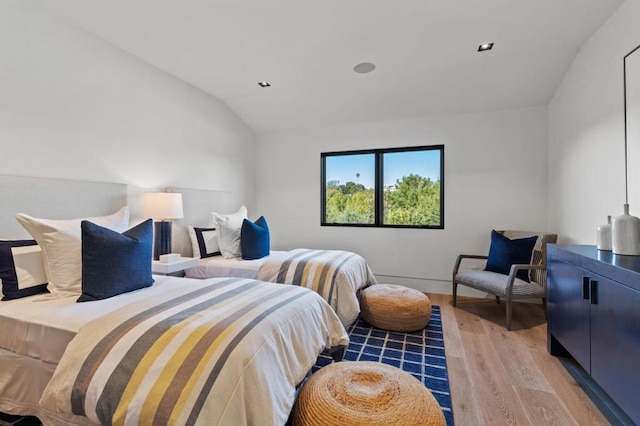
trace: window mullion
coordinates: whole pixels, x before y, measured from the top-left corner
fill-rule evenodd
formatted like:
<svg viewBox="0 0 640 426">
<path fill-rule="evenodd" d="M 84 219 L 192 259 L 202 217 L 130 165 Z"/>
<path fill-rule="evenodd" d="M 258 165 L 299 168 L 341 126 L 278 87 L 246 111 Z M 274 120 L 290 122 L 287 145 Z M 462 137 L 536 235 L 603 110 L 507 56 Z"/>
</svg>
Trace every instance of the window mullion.
<svg viewBox="0 0 640 426">
<path fill-rule="evenodd" d="M 320 207 L 321 211 L 321 224 L 326 224 L 326 156 L 321 155 L 321 203 Z"/>
<path fill-rule="evenodd" d="M 384 221 L 384 205 L 383 190 L 384 186 L 383 167 L 383 152 L 376 152 L 375 179 L 375 226 L 382 226 Z"/>
</svg>

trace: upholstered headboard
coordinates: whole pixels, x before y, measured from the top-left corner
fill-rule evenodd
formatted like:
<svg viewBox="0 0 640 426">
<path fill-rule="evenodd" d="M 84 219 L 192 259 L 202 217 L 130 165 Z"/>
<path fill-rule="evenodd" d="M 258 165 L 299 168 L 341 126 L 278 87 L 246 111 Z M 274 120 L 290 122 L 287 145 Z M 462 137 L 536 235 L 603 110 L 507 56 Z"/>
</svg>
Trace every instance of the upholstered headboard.
<svg viewBox="0 0 640 426">
<path fill-rule="evenodd" d="M 15 213 L 20 212 L 37 217 L 56 219 L 66 219 L 111 214 L 127 204 L 127 185 L 123 184 L 28 177 L 0 175 L 0 239 L 21 239 L 30 238 L 28 234 L 15 218 Z"/>
<path fill-rule="evenodd" d="M 31 238 L 15 218 L 15 213 L 20 212 L 37 217 L 53 219 L 66 219 L 106 215 L 114 212 L 126 205 L 130 205 L 132 222 L 141 217 L 142 193 L 150 191 L 163 191 L 164 189 L 149 189 L 126 184 L 27 177 L 0 175 L 0 239 L 26 239 Z M 174 187 L 172 190 L 183 194 L 184 219 L 174 221 L 172 236 L 172 251 L 189 257 L 192 253 L 186 225 L 201 226 L 210 226 L 212 221 L 211 212 L 230 213 L 240 207 L 232 204 L 231 192 L 226 191 L 208 190 Z"/>
<path fill-rule="evenodd" d="M 192 254 L 191 245 L 187 230 L 187 225 L 198 226 L 211 226 L 213 221 L 211 212 L 230 213 L 238 209 L 239 206 L 232 205 L 232 200 L 231 193 L 227 191 L 222 191 L 204 190 L 184 188 L 174 188 L 174 191 L 182 193 L 184 213 L 184 218 L 176 221 L 173 239 L 173 252 L 179 252 L 190 257 Z"/>
<path fill-rule="evenodd" d="M 232 200 L 231 193 L 227 191 L 195 189 L 191 188 L 175 187 L 170 187 L 171 191 L 182 194 L 184 215 L 183 219 L 174 220 L 172 228 L 172 252 L 176 253 L 180 253 L 185 256 L 192 256 L 192 251 L 187 229 L 188 225 L 203 227 L 207 227 L 212 225 L 212 219 L 211 212 L 230 213 L 238 209 L 239 206 L 232 205 Z M 142 207 L 142 200 L 144 192 L 164 191 L 166 188 L 157 188 L 153 189 L 131 186 L 129 186 L 129 205 L 131 209 L 132 218 L 138 217 L 141 213 Z"/>
</svg>

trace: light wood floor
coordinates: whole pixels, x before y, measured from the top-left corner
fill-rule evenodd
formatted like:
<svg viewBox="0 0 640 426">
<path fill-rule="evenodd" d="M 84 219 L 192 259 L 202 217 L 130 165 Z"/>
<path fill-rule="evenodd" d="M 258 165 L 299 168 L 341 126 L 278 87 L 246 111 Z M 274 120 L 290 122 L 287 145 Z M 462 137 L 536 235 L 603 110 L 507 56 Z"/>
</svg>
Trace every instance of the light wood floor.
<svg viewBox="0 0 640 426">
<path fill-rule="evenodd" d="M 607 421 L 589 398 L 556 358 L 549 355 L 546 348 L 546 324 L 542 306 L 528 303 L 515 303 L 513 310 L 513 332 L 505 329 L 505 303 L 497 305 L 494 300 L 458 298 L 458 307 L 451 306 L 451 296 L 434 294 L 429 294 L 432 303 L 441 307 L 447 362 L 455 422 L 457 426 L 468 425 L 528 424 L 533 425 L 607 425 Z"/>
</svg>

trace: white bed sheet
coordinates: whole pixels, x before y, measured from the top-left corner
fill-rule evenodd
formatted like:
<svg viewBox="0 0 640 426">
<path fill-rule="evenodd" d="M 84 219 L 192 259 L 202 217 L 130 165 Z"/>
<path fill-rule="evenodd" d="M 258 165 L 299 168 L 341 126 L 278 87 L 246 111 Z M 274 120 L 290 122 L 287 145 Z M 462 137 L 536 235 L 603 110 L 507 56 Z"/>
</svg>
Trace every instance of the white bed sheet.
<svg viewBox="0 0 640 426">
<path fill-rule="evenodd" d="M 283 251 L 271 251 L 269 256 L 253 260 L 245 260 L 241 258 L 235 258 L 227 259 L 220 255 L 207 258 L 198 259 L 198 265 L 185 271 L 185 276 L 191 278 L 203 279 L 219 277 L 232 277 L 257 279 L 259 269 L 266 259 L 271 258 L 276 258 L 284 256 L 287 252 Z"/>
<path fill-rule="evenodd" d="M 89 420 L 75 416 L 67 416 L 55 413 L 40 406 L 39 401 L 44 390 L 52 376 L 57 364 L 45 362 L 41 360 L 18 354 L 0 348 L 0 412 L 17 415 L 33 415 L 37 417 L 46 425 L 58 425 L 62 426 L 79 425 L 94 425 Z"/>
<path fill-rule="evenodd" d="M 57 363 L 62 356 L 66 347 L 82 325 L 94 319 L 120 308 L 123 302 L 123 297 L 129 303 L 144 299 L 148 295 L 143 291 L 139 290 L 99 301 L 76 303 L 77 295 L 63 298 L 53 298 L 48 295 L 39 295 L 8 301 L 0 301 L 0 348 L 22 355 L 52 363 Z M 172 286 L 172 291 L 176 291 L 179 286 L 188 286 L 188 279 L 185 284 L 171 277 L 163 276 L 154 276 L 154 287 L 161 287 Z"/>
</svg>

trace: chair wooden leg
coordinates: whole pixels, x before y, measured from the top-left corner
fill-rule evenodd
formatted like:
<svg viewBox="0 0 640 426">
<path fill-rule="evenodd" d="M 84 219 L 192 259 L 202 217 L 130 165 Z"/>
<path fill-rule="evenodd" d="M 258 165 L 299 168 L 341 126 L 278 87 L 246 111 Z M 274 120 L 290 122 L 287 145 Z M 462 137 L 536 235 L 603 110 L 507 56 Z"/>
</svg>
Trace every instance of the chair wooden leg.
<svg viewBox="0 0 640 426">
<path fill-rule="evenodd" d="M 454 278 L 453 282 L 452 293 L 452 303 L 453 307 L 456 307 L 457 301 L 457 283 Z"/>
<path fill-rule="evenodd" d="M 500 298 L 499 296 L 495 296 L 496 302 L 498 304 L 500 304 Z"/>
<path fill-rule="evenodd" d="M 542 300 L 544 312 L 545 318 L 545 320 L 549 319 L 547 317 L 547 302 L 546 298 L 543 297 Z"/>
<path fill-rule="evenodd" d="M 508 331 L 511 331 L 512 310 L 512 301 L 507 299 L 506 304 L 506 326 Z"/>
</svg>

